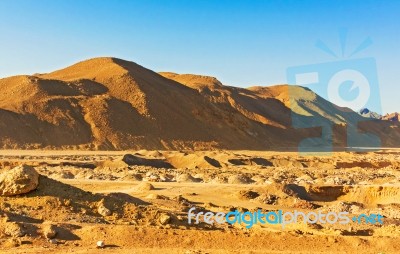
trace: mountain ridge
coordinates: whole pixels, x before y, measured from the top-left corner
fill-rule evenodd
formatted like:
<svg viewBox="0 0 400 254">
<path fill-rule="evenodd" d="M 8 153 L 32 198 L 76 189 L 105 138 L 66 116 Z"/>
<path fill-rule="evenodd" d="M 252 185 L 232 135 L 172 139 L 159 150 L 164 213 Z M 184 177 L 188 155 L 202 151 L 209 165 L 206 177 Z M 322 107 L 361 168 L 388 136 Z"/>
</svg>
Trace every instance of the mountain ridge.
<svg viewBox="0 0 400 254">
<path fill-rule="evenodd" d="M 101 57 L 83 61 L 53 72 L 41 74 L 16 76 L 0 79 L 0 88 L 3 93 L 0 96 L 0 147 L 4 148 L 93 149 L 97 150 L 134 149 L 195 149 L 247 149 L 251 150 L 274 149 L 283 149 L 297 146 L 300 141 L 307 137 L 321 135 L 317 125 L 307 128 L 293 128 L 292 121 L 308 124 L 311 118 L 325 124 L 331 124 L 336 131 L 332 141 L 335 146 L 344 147 L 346 142 L 344 127 L 348 123 L 360 121 L 364 119 L 356 113 L 339 107 L 325 100 L 310 90 L 299 86 L 282 85 L 267 87 L 259 87 L 241 88 L 223 85 L 217 78 L 192 74 L 180 74 L 169 72 L 157 73 L 135 63 L 117 58 Z M 383 135 L 385 145 L 397 147 L 400 135 L 397 125 L 392 127 L 383 121 L 365 128 Z"/>
<path fill-rule="evenodd" d="M 366 108 L 364 108 L 359 111 L 359 113 L 360 115 L 367 118 L 371 118 L 375 119 L 391 121 L 398 122 L 400 122 L 400 113 L 396 112 L 390 113 L 384 114 L 386 115 L 381 115 Z"/>
</svg>

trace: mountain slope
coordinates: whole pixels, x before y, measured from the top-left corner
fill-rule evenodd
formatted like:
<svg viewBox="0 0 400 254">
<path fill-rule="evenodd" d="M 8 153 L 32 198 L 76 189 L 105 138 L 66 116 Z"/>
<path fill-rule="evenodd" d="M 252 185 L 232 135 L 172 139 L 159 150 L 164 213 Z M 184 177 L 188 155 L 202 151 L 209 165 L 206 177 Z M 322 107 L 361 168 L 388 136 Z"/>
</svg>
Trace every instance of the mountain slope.
<svg viewBox="0 0 400 254">
<path fill-rule="evenodd" d="M 303 138 L 319 134 L 318 128 L 302 129 L 292 129 L 292 116 L 299 116 L 304 120 L 311 115 L 317 115 L 323 121 L 335 123 L 345 123 L 360 116 L 354 112 L 341 109 L 319 97 L 313 92 L 301 87 L 283 86 L 247 89 L 225 86 L 215 78 L 189 74 L 181 75 L 173 73 L 156 73 L 135 63 L 114 58 L 94 58 L 51 73 L 28 76 L 18 76 L 0 79 L 0 148 L 60 148 L 83 149 L 209 149 L 214 148 L 237 149 L 279 149 L 296 146 Z M 334 143 L 338 145 L 344 145 L 343 134 Z M 288 89 L 295 91 L 296 95 L 288 93 Z M 383 133 L 378 123 L 377 131 Z M 392 129 L 397 134 L 397 127 Z M 392 138 L 396 135 L 389 133 Z"/>
</svg>

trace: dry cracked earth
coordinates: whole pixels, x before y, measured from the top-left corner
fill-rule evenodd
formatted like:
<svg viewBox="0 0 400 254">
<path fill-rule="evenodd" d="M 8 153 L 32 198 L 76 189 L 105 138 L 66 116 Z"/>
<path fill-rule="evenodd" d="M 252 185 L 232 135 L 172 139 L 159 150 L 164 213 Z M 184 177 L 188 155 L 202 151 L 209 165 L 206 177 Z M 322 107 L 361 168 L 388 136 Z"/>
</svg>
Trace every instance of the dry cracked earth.
<svg viewBox="0 0 400 254">
<path fill-rule="evenodd" d="M 40 174 L 37 188 L 27 193 L 13 196 L 0 196 L 0 253 L 43 253 L 56 251 L 60 253 L 345 253 L 400 253 L 400 150 L 388 150 L 364 152 L 335 152 L 331 154 L 302 155 L 294 152 L 221 151 L 105 151 L 101 152 L 83 151 L 32 151 L 2 150 L 0 154 L 1 173 L 5 174 L 14 168 L 23 165 L 31 166 Z M 201 216 L 199 224 L 188 224 L 188 209 L 196 207 L 196 212 L 263 211 L 341 212 L 347 212 L 352 216 L 363 214 L 379 214 L 383 216 L 383 223 L 314 224 L 299 222 L 286 225 L 256 224 L 249 228 L 242 224 L 215 223 L 211 224 L 204 223 Z M 101 240 L 101 248 L 96 245 Z"/>
</svg>

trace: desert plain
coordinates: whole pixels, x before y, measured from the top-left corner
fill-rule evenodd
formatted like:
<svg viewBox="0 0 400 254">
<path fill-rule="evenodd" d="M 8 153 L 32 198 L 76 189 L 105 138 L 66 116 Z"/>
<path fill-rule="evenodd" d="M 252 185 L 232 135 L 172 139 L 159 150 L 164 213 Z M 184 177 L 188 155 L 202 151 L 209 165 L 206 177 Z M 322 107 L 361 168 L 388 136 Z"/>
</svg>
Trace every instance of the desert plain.
<svg viewBox="0 0 400 254">
<path fill-rule="evenodd" d="M 397 253 L 400 249 L 400 151 L 396 149 L 359 152 L 335 152 L 328 154 L 303 155 L 296 152 L 283 152 L 236 150 L 190 151 L 137 150 L 121 151 L 99 151 L 1 150 L 0 162 L 3 172 L 8 172 L 17 167 L 34 168 L 39 174 L 39 182 L 36 189 L 25 194 L 0 197 L 0 253 L 44 253 L 48 252 L 67 253 L 361 253 Z M 337 224 L 313 224 L 300 222 L 287 225 L 282 229 L 280 225 L 256 224 L 248 229 L 242 224 L 188 223 L 188 210 L 193 207 L 198 211 L 228 212 L 233 211 L 267 211 L 282 210 L 348 212 L 352 215 L 378 213 L 383 216 L 383 224 L 350 223 L 345 225 Z M 97 246 L 97 241 L 104 241 L 102 249 Z"/>
</svg>

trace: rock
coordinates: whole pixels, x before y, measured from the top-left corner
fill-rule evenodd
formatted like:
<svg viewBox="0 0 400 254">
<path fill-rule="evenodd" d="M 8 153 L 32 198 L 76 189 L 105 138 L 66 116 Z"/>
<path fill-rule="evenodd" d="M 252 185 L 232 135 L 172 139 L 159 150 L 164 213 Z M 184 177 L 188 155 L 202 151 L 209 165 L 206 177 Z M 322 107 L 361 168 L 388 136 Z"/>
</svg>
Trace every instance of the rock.
<svg viewBox="0 0 400 254">
<path fill-rule="evenodd" d="M 147 158 L 143 158 L 135 155 L 142 155 L 137 153 L 134 155 L 130 154 L 126 154 L 122 157 L 121 161 L 125 163 L 130 166 L 134 165 L 143 166 L 149 166 L 157 168 L 173 168 L 173 166 L 169 163 L 163 160 L 164 159 Z"/>
<path fill-rule="evenodd" d="M 155 189 L 153 185 L 149 183 L 145 182 L 141 183 L 138 185 L 137 186 L 135 189 L 139 191 L 148 191 L 153 190 Z"/>
<path fill-rule="evenodd" d="M 57 244 L 58 243 L 56 239 L 49 239 L 49 243 L 53 244 Z"/>
<path fill-rule="evenodd" d="M 97 207 L 97 211 L 100 215 L 105 216 L 110 216 L 112 213 L 112 211 L 108 208 L 105 206 L 105 201 L 106 200 L 102 199 L 98 202 Z"/>
<path fill-rule="evenodd" d="M 43 235 L 48 239 L 52 239 L 56 237 L 57 233 L 56 226 L 51 224 L 46 224 L 43 229 Z"/>
<path fill-rule="evenodd" d="M 258 197 L 259 196 L 260 196 L 257 192 L 248 190 L 241 190 L 236 193 L 236 195 L 239 199 L 246 200 L 254 199 Z"/>
<path fill-rule="evenodd" d="M 240 206 L 236 207 L 236 210 L 241 213 L 244 213 L 250 211 L 248 209 L 244 207 L 238 207 Z"/>
<path fill-rule="evenodd" d="M 130 154 L 125 154 L 122 159 L 122 161 L 129 165 L 132 165 L 139 164 L 140 160 L 140 158 L 134 155 Z"/>
<path fill-rule="evenodd" d="M 336 237 L 334 236 L 328 236 L 327 239 L 329 243 L 336 243 L 337 241 Z"/>
<path fill-rule="evenodd" d="M 33 167 L 25 165 L 21 165 L 10 170 L 6 171 L 0 175 L 0 196 L 10 196 L 22 194 L 27 193 L 31 191 L 36 189 L 39 183 L 39 175 Z"/>
<path fill-rule="evenodd" d="M 206 202 L 208 203 L 204 203 L 204 207 L 207 209 L 218 207 L 218 206 L 210 202 Z"/>
<path fill-rule="evenodd" d="M 227 183 L 227 179 L 225 177 L 221 176 L 217 176 L 210 181 L 212 183 L 223 184 Z"/>
<path fill-rule="evenodd" d="M 303 174 L 303 175 L 295 179 L 295 183 L 301 184 L 302 183 L 313 183 L 313 179 L 314 180 L 311 176 L 307 174 Z"/>
<path fill-rule="evenodd" d="M 73 173 L 69 172 L 63 172 L 61 173 L 60 173 L 59 177 L 63 179 L 74 179 L 75 177 L 75 175 Z"/>
<path fill-rule="evenodd" d="M 195 178 L 191 175 L 187 173 L 183 173 L 183 174 L 178 175 L 176 179 L 177 182 L 200 182 L 201 180 L 202 179 Z"/>
<path fill-rule="evenodd" d="M 157 182 L 161 181 L 159 175 L 151 172 L 149 172 L 147 173 L 145 178 L 143 178 L 143 181 L 153 182 Z"/>
<path fill-rule="evenodd" d="M 2 247 L 8 248 L 12 248 L 20 246 L 22 243 L 20 239 L 16 238 L 12 238 L 8 239 L 8 240 L 4 242 Z"/>
<path fill-rule="evenodd" d="M 26 233 L 26 232 L 23 225 L 15 222 L 10 222 L 5 224 L 4 233 L 9 236 L 14 237 L 21 237 L 25 235 Z"/>
<path fill-rule="evenodd" d="M 291 168 L 302 168 L 304 167 L 302 163 L 298 161 L 289 159 L 290 158 L 280 158 L 276 159 L 272 159 L 271 162 L 272 163 L 274 167 Z"/>
<path fill-rule="evenodd" d="M 168 197 L 167 197 L 163 195 L 153 194 L 154 193 L 150 194 L 147 196 L 145 197 L 148 199 L 157 199 L 164 200 L 168 200 Z"/>
<path fill-rule="evenodd" d="M 306 209 L 311 210 L 316 209 L 318 206 L 315 204 L 309 201 L 305 200 L 295 199 L 295 203 L 293 205 L 294 208 Z"/>
<path fill-rule="evenodd" d="M 229 176 L 227 182 L 230 184 L 248 184 L 252 182 L 252 180 L 248 177 L 240 174 L 236 175 L 237 174 Z"/>
<path fill-rule="evenodd" d="M 123 180 L 134 181 L 142 181 L 143 177 L 139 174 L 129 174 L 125 176 L 121 179 Z"/>
<path fill-rule="evenodd" d="M 104 161 L 99 163 L 98 166 L 102 168 L 108 168 L 114 170 L 119 169 L 123 169 L 128 167 L 129 165 L 123 161 L 121 160 L 106 160 Z"/>
<path fill-rule="evenodd" d="M 107 208 L 102 204 L 99 205 L 97 210 L 100 215 L 105 216 L 110 216 L 112 214 L 111 210 Z"/>
<path fill-rule="evenodd" d="M 10 218 L 9 215 L 1 210 L 0 211 L 0 221 L 3 223 L 10 222 Z"/>
<path fill-rule="evenodd" d="M 277 203 L 279 198 L 279 197 L 273 194 L 263 194 L 255 198 L 257 200 L 261 202 L 266 204 L 273 205 Z"/>
<path fill-rule="evenodd" d="M 97 241 L 96 245 L 97 245 L 98 248 L 104 248 L 105 246 L 105 245 L 104 241 Z"/>
<path fill-rule="evenodd" d="M 170 220 L 171 222 L 171 217 L 167 214 L 162 214 L 159 218 L 159 222 L 163 225 L 169 224 Z"/>
<path fill-rule="evenodd" d="M 307 223 L 307 227 L 310 229 L 314 229 L 319 230 L 323 229 L 322 225 L 321 225 L 317 223 Z"/>
</svg>

